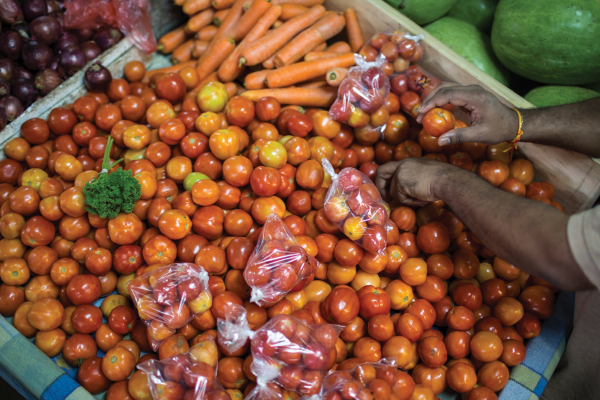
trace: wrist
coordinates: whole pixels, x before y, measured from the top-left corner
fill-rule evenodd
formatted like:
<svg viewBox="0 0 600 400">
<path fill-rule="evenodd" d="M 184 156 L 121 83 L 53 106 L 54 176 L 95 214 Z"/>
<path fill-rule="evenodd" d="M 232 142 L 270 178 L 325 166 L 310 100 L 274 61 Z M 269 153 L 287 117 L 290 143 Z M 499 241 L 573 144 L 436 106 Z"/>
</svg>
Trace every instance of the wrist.
<svg viewBox="0 0 600 400">
<path fill-rule="evenodd" d="M 432 193 L 435 198 L 444 200 L 447 197 L 448 189 L 452 187 L 456 187 L 456 178 L 463 170 L 452 165 L 447 163 L 440 163 L 440 165 L 437 172 L 432 180 Z"/>
<path fill-rule="evenodd" d="M 507 123 L 506 124 L 505 134 L 503 136 L 505 141 L 510 143 L 514 140 L 518 133 L 519 129 L 519 115 L 513 108 L 505 107 Z M 523 112 L 520 109 L 519 112 Z"/>
</svg>

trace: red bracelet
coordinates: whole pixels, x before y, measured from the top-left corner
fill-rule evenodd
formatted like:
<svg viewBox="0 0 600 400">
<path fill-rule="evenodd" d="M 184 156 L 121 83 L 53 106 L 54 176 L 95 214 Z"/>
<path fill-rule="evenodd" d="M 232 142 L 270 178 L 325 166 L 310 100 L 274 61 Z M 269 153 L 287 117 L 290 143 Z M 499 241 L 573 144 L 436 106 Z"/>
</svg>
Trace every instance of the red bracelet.
<svg viewBox="0 0 600 400">
<path fill-rule="evenodd" d="M 511 151 L 510 160 L 512 161 L 513 154 L 513 150 L 517 148 L 517 144 L 520 140 L 523 134 L 522 126 L 523 118 L 522 120 L 522 115 L 519 110 L 515 108 L 510 108 L 513 110 L 517 113 L 519 122 L 518 131 L 516 136 L 511 142 L 511 143 L 510 147 L 504 150 L 503 152 Z"/>
</svg>

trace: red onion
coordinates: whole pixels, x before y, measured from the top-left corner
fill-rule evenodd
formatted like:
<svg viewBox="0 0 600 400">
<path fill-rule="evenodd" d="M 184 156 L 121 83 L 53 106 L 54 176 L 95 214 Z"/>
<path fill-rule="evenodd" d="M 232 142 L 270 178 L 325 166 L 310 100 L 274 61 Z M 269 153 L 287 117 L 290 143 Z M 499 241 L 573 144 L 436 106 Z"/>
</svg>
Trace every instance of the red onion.
<svg viewBox="0 0 600 400">
<path fill-rule="evenodd" d="M 56 71 L 59 76 L 64 77 L 66 76 L 66 73 L 64 69 L 60 64 L 60 55 L 55 55 L 52 60 L 48 68 L 53 70 Z"/>
<path fill-rule="evenodd" d="M 51 69 L 46 69 L 37 73 L 35 80 L 35 86 L 38 90 L 38 91 L 43 97 L 49 93 L 61 84 L 63 81 L 57 72 Z"/>
<path fill-rule="evenodd" d="M 53 44 L 57 39 L 61 33 L 61 29 L 60 25 L 56 19 L 50 16 L 43 16 L 38 18 L 31 22 L 30 26 L 31 32 L 34 38 L 47 45 Z"/>
<path fill-rule="evenodd" d="M 84 67 L 86 63 L 85 58 L 82 51 L 76 46 L 71 46 L 62 50 L 60 57 L 60 66 L 64 68 L 69 75 L 73 75 Z"/>
<path fill-rule="evenodd" d="M 24 64 L 29 70 L 36 71 L 46 68 L 50 63 L 52 59 L 53 53 L 47 45 L 36 40 L 31 40 L 23 45 L 22 52 L 22 59 Z"/>
<path fill-rule="evenodd" d="M 14 24 L 23 20 L 23 14 L 20 6 L 18 0 L 2 0 L 0 3 L 0 20 L 8 24 Z"/>
<path fill-rule="evenodd" d="M 1 33 L 0 34 L 0 53 L 2 53 L 8 58 L 12 60 L 16 60 L 20 58 L 21 54 L 21 50 L 24 42 L 24 40 L 20 34 L 12 29 L 8 29 Z"/>
<path fill-rule="evenodd" d="M 22 22 L 12 25 L 12 29 L 19 33 L 23 38 L 29 40 L 31 37 L 30 29 L 29 25 L 26 21 L 22 21 Z"/>
<path fill-rule="evenodd" d="M 84 42 L 90 39 L 94 34 L 95 33 L 93 29 L 89 28 L 81 28 L 79 29 L 73 29 L 72 28 L 71 33 L 77 37 L 80 42 Z"/>
<path fill-rule="evenodd" d="M 0 100 L 0 108 L 5 109 L 6 115 L 8 122 L 12 122 L 14 120 L 22 114 L 24 110 L 22 105 L 20 101 L 14 96 L 8 95 L 1 99 Z"/>
<path fill-rule="evenodd" d="M 28 70 L 22 66 L 21 65 L 17 65 L 16 68 L 16 73 L 14 77 L 15 78 L 23 78 L 31 80 L 33 79 L 33 74 Z"/>
<path fill-rule="evenodd" d="M 4 109 L 0 107 L 0 131 L 1 131 L 6 127 L 7 123 L 7 117 L 6 113 Z"/>
<path fill-rule="evenodd" d="M 47 5 L 45 0 L 22 0 L 21 5 L 22 10 L 25 20 L 30 22 L 39 17 L 47 15 L 48 11 L 47 10 Z"/>
<path fill-rule="evenodd" d="M 54 12 L 50 14 L 48 14 L 48 15 L 54 18 L 59 22 L 61 29 L 64 29 L 64 13 L 62 12 Z"/>
<path fill-rule="evenodd" d="M 68 32 L 64 31 L 60 33 L 58 38 L 55 42 L 53 48 L 55 54 L 59 54 L 64 49 L 70 46 L 79 46 L 79 41 L 76 36 Z"/>
<path fill-rule="evenodd" d="M 101 50 L 95 42 L 91 41 L 87 41 L 80 44 L 79 46 L 84 55 L 86 60 L 86 64 L 88 63 L 100 55 L 102 51 Z"/>
<path fill-rule="evenodd" d="M 47 6 L 47 13 L 49 14 L 51 13 L 60 11 L 62 8 L 62 6 L 58 1 L 54 0 L 46 0 Z"/>
<path fill-rule="evenodd" d="M 9 59 L 5 58 L 0 58 L 0 78 L 4 79 L 8 81 L 12 80 L 15 76 L 17 72 L 16 67 L 13 61 Z"/>
<path fill-rule="evenodd" d="M 102 28 L 94 35 L 94 40 L 102 50 L 103 52 L 114 45 L 119 42 L 122 37 L 121 32 L 117 29 L 112 27 L 107 26 Z"/>
<path fill-rule="evenodd" d="M 10 83 L 6 80 L 2 78 L 0 78 L 0 97 L 3 97 L 9 94 L 10 94 Z"/>
<path fill-rule="evenodd" d="M 36 99 L 38 94 L 36 89 L 32 80 L 27 79 L 23 78 L 19 78 L 11 81 L 11 94 L 17 98 L 21 103 L 27 107 Z"/>
<path fill-rule="evenodd" d="M 87 89 L 94 92 L 103 92 L 107 90 L 112 80 L 112 76 L 109 70 L 103 66 L 97 61 L 90 66 L 86 71 L 84 77 L 84 83 Z"/>
</svg>

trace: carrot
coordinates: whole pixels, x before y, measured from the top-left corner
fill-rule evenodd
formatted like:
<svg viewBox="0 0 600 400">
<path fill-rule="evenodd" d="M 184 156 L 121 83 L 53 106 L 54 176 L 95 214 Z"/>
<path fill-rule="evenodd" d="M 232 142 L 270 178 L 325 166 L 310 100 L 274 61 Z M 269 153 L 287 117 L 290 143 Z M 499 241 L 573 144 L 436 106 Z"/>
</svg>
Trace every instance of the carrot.
<svg viewBox="0 0 600 400">
<path fill-rule="evenodd" d="M 184 62 L 190 61 L 192 57 L 192 53 L 194 46 L 194 39 L 189 39 L 174 50 L 171 56 L 171 60 L 174 65 Z"/>
<path fill-rule="evenodd" d="M 362 35 L 361 30 L 356 17 L 354 9 L 347 9 L 344 14 L 345 18 L 346 18 L 347 32 L 352 51 L 357 52 L 361 49 L 364 44 L 364 41 Z"/>
<path fill-rule="evenodd" d="M 235 49 L 220 66 L 218 72 L 220 79 L 225 82 L 231 81 L 237 78 L 244 69 L 245 67 L 239 65 L 239 59 L 244 49 L 252 42 L 262 37 L 268 31 L 274 20 L 278 18 L 281 12 L 281 6 L 275 5 L 270 8 L 257 22 Z"/>
<path fill-rule="evenodd" d="M 275 68 L 275 64 L 274 59 L 275 61 L 275 54 L 267 59 L 262 63 L 263 68 L 268 69 L 270 70 Z"/>
<path fill-rule="evenodd" d="M 327 81 L 321 80 L 320 81 L 308 82 L 297 85 L 297 87 L 302 88 L 316 88 L 323 87 L 328 85 Z"/>
<path fill-rule="evenodd" d="M 293 63 L 299 60 L 305 55 L 319 45 L 342 31 L 345 26 L 345 17 L 340 13 L 336 12 L 332 12 L 325 15 L 309 28 L 301 33 L 293 39 L 279 51 L 275 57 L 274 64 L 279 68 Z"/>
<path fill-rule="evenodd" d="M 235 48 L 235 41 L 230 38 L 220 38 L 217 42 L 211 49 L 206 51 L 203 55 L 204 59 L 199 62 L 196 68 L 200 79 L 204 79 L 208 75 L 217 70 L 220 65 Z"/>
<path fill-rule="evenodd" d="M 195 40 L 194 43 L 194 47 L 192 51 L 192 57 L 197 59 L 198 58 L 205 52 L 208 46 L 208 42 L 207 41 Z"/>
<path fill-rule="evenodd" d="M 182 26 L 164 35 L 159 39 L 158 44 L 157 50 L 164 54 L 168 54 L 172 52 L 177 47 L 185 42 L 187 38 L 187 36 L 184 30 L 184 26 Z"/>
<path fill-rule="evenodd" d="M 179 6 L 183 6 L 183 4 L 187 1 L 185 0 L 175 0 L 173 1 L 175 5 Z"/>
<path fill-rule="evenodd" d="M 246 91 L 246 90 L 242 85 L 237 82 L 233 82 L 236 86 L 236 95 L 242 95 L 240 94 Z"/>
<path fill-rule="evenodd" d="M 210 5 L 211 0 L 187 0 L 183 5 L 182 9 L 185 14 L 189 15 L 193 15 L 208 8 L 211 4 Z"/>
<path fill-rule="evenodd" d="M 215 15 L 214 9 L 210 8 L 195 15 L 189 19 L 186 26 L 188 34 L 193 34 L 197 32 L 201 29 L 211 24 Z"/>
<path fill-rule="evenodd" d="M 348 73 L 348 69 L 344 68 L 334 67 L 327 72 L 326 76 L 326 80 L 328 84 L 335 87 L 339 87 L 339 86 L 343 80 L 347 77 Z"/>
<path fill-rule="evenodd" d="M 215 13 L 213 19 L 213 24 L 218 27 L 220 27 L 223 21 L 226 17 L 230 10 L 229 8 L 227 9 L 223 9 L 216 12 Z"/>
<path fill-rule="evenodd" d="M 242 63 L 250 66 L 259 64 L 260 63 L 273 55 L 298 33 L 312 24 L 323 16 L 325 12 L 325 7 L 318 5 L 306 12 L 286 22 L 276 29 L 249 45 L 244 51 L 242 55 Z"/>
<path fill-rule="evenodd" d="M 215 81 L 219 83 L 219 80 L 216 72 L 213 72 L 203 79 L 200 82 L 196 87 L 189 92 L 193 95 L 197 95 L 200 90 L 206 83 Z"/>
<path fill-rule="evenodd" d="M 228 82 L 224 84 L 227 91 L 229 98 L 230 98 L 236 95 L 237 93 L 237 86 L 232 82 Z"/>
<path fill-rule="evenodd" d="M 337 88 L 326 86 L 318 88 L 284 88 L 276 89 L 248 90 L 240 95 L 256 102 L 265 97 L 274 97 L 282 104 L 292 104 L 307 107 L 320 107 L 327 108 L 331 106 L 337 97 Z"/>
<path fill-rule="evenodd" d="M 349 67 L 355 65 L 354 54 L 348 53 L 312 61 L 298 63 L 286 66 L 273 71 L 266 77 L 267 86 L 271 88 L 277 88 L 284 87 L 316 77 L 325 74 L 330 69 L 334 67 Z"/>
<path fill-rule="evenodd" d="M 273 24 L 272 28 L 275 29 L 279 28 L 284 22 L 280 20 L 276 20 Z"/>
<path fill-rule="evenodd" d="M 272 72 L 269 70 L 263 70 L 255 72 L 249 74 L 245 77 L 244 84 L 245 89 L 250 90 L 262 89 L 267 87 L 265 81 L 267 75 Z"/>
<path fill-rule="evenodd" d="M 236 0 L 225 17 L 221 22 L 215 35 L 209 44 L 209 47 L 205 53 L 200 57 L 199 63 L 201 63 L 211 52 L 213 48 L 219 40 L 225 37 L 232 36 L 232 32 L 235 28 L 235 25 L 239 22 L 246 7 L 253 0 Z"/>
<path fill-rule="evenodd" d="M 338 53 L 348 53 L 352 52 L 351 46 L 346 42 L 342 41 L 334 43 L 328 47 L 323 51 Z"/>
<path fill-rule="evenodd" d="M 238 42 L 243 39 L 250 31 L 264 14 L 271 8 L 272 4 L 271 0 L 253 0 L 253 1 L 240 20 L 235 29 L 235 32 L 233 36 L 235 41 Z"/>
<path fill-rule="evenodd" d="M 236 0 L 212 0 L 211 3 L 212 7 L 213 7 L 217 10 L 219 10 L 229 8 L 232 6 L 235 1 Z"/>
<path fill-rule="evenodd" d="M 196 61 L 189 61 L 167 67 L 150 70 L 146 72 L 141 82 L 148 83 L 152 76 L 158 73 L 173 73 L 177 72 L 185 67 L 190 66 L 195 66 Z"/>
<path fill-rule="evenodd" d="M 280 0 L 280 3 L 283 4 L 289 3 L 290 4 L 300 5 L 306 7 L 312 7 L 316 5 L 320 5 L 324 3 L 324 0 Z"/>
<path fill-rule="evenodd" d="M 323 52 L 311 52 L 307 54 L 304 58 L 304 61 L 312 61 L 330 57 L 334 57 L 340 55 L 340 53 L 337 53 L 325 51 Z M 349 53 L 352 54 L 354 53 Z"/>
<path fill-rule="evenodd" d="M 280 18 L 283 21 L 287 21 L 309 10 L 308 9 L 308 8 L 301 5 L 300 5 L 289 3 L 285 4 L 281 4 L 282 10 L 282 14 Z"/>
<path fill-rule="evenodd" d="M 313 49 L 313 51 L 325 51 L 326 47 L 327 49 L 327 44 L 328 43 L 324 42 L 322 43 Z"/>
<path fill-rule="evenodd" d="M 197 33 L 196 38 L 197 39 L 203 41 L 210 42 L 215 35 L 218 29 L 215 25 L 210 25 L 203 28 Z"/>
</svg>

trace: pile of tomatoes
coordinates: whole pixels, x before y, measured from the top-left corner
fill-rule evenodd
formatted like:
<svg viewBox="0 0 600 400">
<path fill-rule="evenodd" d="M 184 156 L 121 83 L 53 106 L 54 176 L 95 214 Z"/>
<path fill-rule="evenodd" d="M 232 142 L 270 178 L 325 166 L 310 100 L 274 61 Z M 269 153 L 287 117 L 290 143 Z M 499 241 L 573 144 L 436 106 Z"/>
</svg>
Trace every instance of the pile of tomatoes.
<svg viewBox="0 0 600 400">
<path fill-rule="evenodd" d="M 53 109 L 47 119 L 34 118 L 22 125 L 21 135 L 5 145 L 6 159 L 0 161 L 0 262 L 0 314 L 13 317 L 14 327 L 50 357 L 61 354 L 68 363 L 79 368 L 78 381 L 93 394 L 108 390 L 106 400 L 151 399 L 144 371 L 133 372 L 136 365 L 149 359 L 164 359 L 182 354 L 208 337 L 216 339 L 216 319 L 224 319 L 234 305 L 245 307 L 250 328 L 256 330 L 278 314 L 292 315 L 310 325 L 328 322 L 345 326 L 332 350 L 337 370 L 350 370 L 358 364 L 395 356 L 399 367 L 408 372 L 398 399 L 432 399 L 449 386 L 473 399 L 491 399 L 507 382 L 510 368 L 525 359 L 525 340 L 540 334 L 542 320 L 551 317 L 556 288 L 494 256 L 440 200 L 418 209 L 403 206 L 391 210 L 387 224 L 385 252 L 370 253 L 348 238 L 326 216 L 323 203 L 332 179 L 322 171 L 321 160 L 326 157 L 336 170 L 354 166 L 373 181 L 378 164 L 422 155 L 472 170 L 503 190 L 555 205 L 552 185 L 533 181 L 533 165 L 527 160 L 508 161 L 507 143 L 491 146 L 475 143 L 437 147 L 437 138 L 424 131 L 407 111 L 415 110 L 414 104 L 404 104 L 392 90 L 384 102 L 389 114 L 382 140 L 363 128 L 353 129 L 332 119 L 327 111 L 280 105 L 275 98 L 264 98 L 256 103 L 230 92 L 219 82 L 210 82 L 195 92 L 200 80 L 192 67 L 176 73 L 156 74 L 145 83 L 143 64 L 131 61 L 125 68 L 125 79 L 114 79 L 106 93 L 89 93 L 69 105 Z M 196 263 L 208 272 L 213 305 L 167 338 L 154 354 L 146 329 L 131 301 L 128 283 L 146 270 L 175 262 Z M 267 309 L 248 302 L 251 293 L 243 272 L 269 214 L 281 217 L 299 245 L 319 262 L 302 290 L 292 292 Z M 115 139 L 110 158 L 140 181 L 142 194 L 131 213 L 108 220 L 86 212 L 82 187 L 100 173 L 108 135 Z M 256 384 L 251 369 L 250 344 L 232 352 L 218 346 L 217 378 L 233 399 L 243 398 Z M 299 398 L 298 393 L 276 386 L 285 398 Z M 98 348 L 107 354 L 102 359 L 96 356 Z"/>
</svg>

